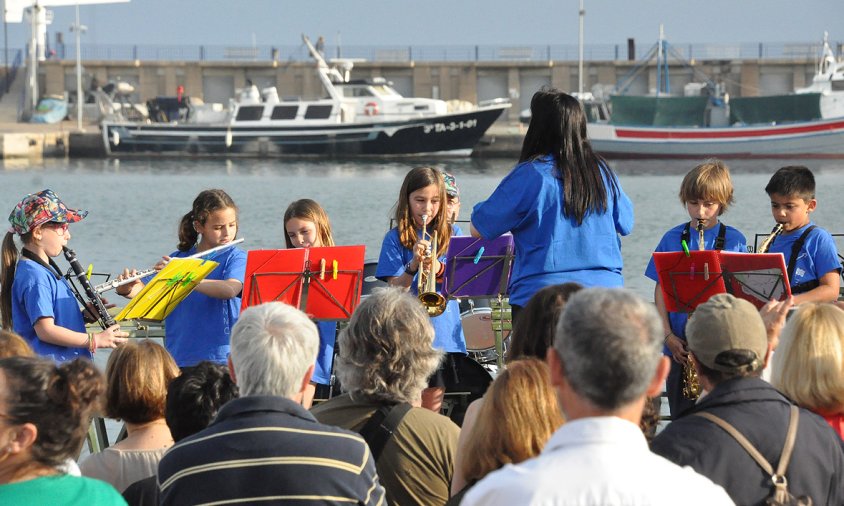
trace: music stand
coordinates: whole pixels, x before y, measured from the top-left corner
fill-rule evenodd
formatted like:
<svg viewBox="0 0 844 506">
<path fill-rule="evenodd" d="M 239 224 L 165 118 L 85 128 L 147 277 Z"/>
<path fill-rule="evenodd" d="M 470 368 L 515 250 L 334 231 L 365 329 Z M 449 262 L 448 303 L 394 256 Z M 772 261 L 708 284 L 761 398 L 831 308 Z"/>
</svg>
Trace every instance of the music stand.
<svg viewBox="0 0 844 506">
<path fill-rule="evenodd" d="M 490 240 L 465 236 L 452 237 L 446 254 L 446 267 L 443 280 L 443 295 L 448 298 L 459 297 L 497 297 L 500 319 L 500 324 L 495 333 L 495 344 L 498 366 L 503 367 L 503 337 L 504 325 L 503 314 L 504 306 L 503 297 L 507 293 L 514 251 L 514 242 L 511 234 L 506 234 Z"/>
<path fill-rule="evenodd" d="M 653 254 L 656 269 L 667 311 L 675 312 L 691 312 L 700 304 L 707 301 L 713 294 L 728 293 L 748 301 L 758 308 L 763 307 L 770 299 L 783 300 L 791 296 L 783 254 L 777 253 L 753 254 L 713 250 L 683 252 L 658 252 Z"/>
<path fill-rule="evenodd" d="M 277 250 L 254 250 L 248 252 L 241 311 L 252 305 L 273 301 L 281 301 L 298 308 L 315 320 L 348 320 L 360 301 L 365 246 L 354 246 L 320 247 Z"/>
<path fill-rule="evenodd" d="M 170 260 L 144 287 L 116 317 L 116 321 L 129 320 L 163 321 L 181 301 L 191 293 L 198 283 L 212 272 L 219 264 L 213 261 L 200 258 L 183 258 L 175 257 Z"/>
</svg>

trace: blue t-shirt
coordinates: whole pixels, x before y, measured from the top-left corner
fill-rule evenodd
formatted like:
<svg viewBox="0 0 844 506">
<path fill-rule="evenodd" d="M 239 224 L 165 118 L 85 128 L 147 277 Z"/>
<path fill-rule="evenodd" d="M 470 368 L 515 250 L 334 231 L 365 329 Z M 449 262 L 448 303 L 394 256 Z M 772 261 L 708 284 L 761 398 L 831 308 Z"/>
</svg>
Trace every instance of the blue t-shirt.
<svg viewBox="0 0 844 506">
<path fill-rule="evenodd" d="M 38 262 L 26 259 L 20 259 L 17 264 L 12 289 L 12 318 L 14 331 L 23 337 L 37 354 L 51 358 L 57 362 L 69 361 L 79 357 L 92 358 L 87 347 L 66 347 L 45 342 L 39 339 L 33 326 L 40 318 L 49 317 L 54 318 L 54 324 L 77 332 L 86 333 L 85 324 L 79 304 L 66 280 Z"/>
<path fill-rule="evenodd" d="M 432 317 L 431 321 L 435 331 L 434 348 L 447 352 L 466 353 L 465 339 L 461 322 L 461 316 L 458 302 L 452 299 L 447 302 L 446 309 L 440 316 Z M 397 277 L 403 274 L 407 263 L 411 261 L 414 256 L 412 250 L 404 247 L 400 241 L 397 228 L 392 228 L 385 236 L 383 240 L 376 273 L 376 277 L 383 280 L 390 277 Z M 452 236 L 457 236 L 463 234 L 458 226 L 452 224 Z M 416 278 L 411 284 L 411 293 L 417 296 L 418 292 Z M 441 293 L 442 287 L 439 283 L 436 290 Z M 437 259 L 441 262 L 445 262 L 445 256 Z"/>
<path fill-rule="evenodd" d="M 629 235 L 633 226 L 633 204 L 623 191 L 614 175 L 610 176 L 618 189 L 614 192 L 606 175 L 603 180 L 607 191 L 607 210 L 602 213 L 588 213 L 579 226 L 574 217 L 565 218 L 564 210 L 563 184 L 553 158 L 549 155 L 519 164 L 504 178 L 488 199 L 475 205 L 470 219 L 476 230 L 487 240 L 511 231 L 516 249 L 509 289 L 510 303 L 524 306 L 533 294 L 545 286 L 569 282 L 577 282 L 586 286 L 623 286 L 621 244 L 619 235 Z"/>
<path fill-rule="evenodd" d="M 665 233 L 654 251 L 659 252 L 667 252 L 682 251 L 681 241 L 683 231 L 689 223 L 684 223 L 673 228 Z M 722 251 L 747 252 L 746 238 L 741 232 L 730 226 L 725 226 L 725 243 Z M 688 318 L 688 313 L 682 312 L 667 312 L 672 332 L 678 337 L 685 340 L 685 328 Z M 716 240 L 719 234 L 720 224 L 704 231 L 704 250 L 714 250 Z M 694 228 L 690 228 L 688 249 L 695 251 L 699 249 L 699 234 Z M 658 276 L 652 255 L 644 275 L 658 283 Z M 663 351 L 667 355 L 672 355 L 666 346 Z"/>
<path fill-rule="evenodd" d="M 230 350 L 230 332 L 240 313 L 241 297 L 237 296 L 229 299 L 213 298 L 193 290 L 165 319 L 165 345 L 179 367 L 191 367 L 204 360 L 225 364 Z M 220 263 L 205 279 L 220 280 L 235 279 L 244 282 L 246 263 L 246 253 L 236 247 L 231 247 L 218 252 L 206 258 Z M 173 258 L 190 256 L 196 253 L 196 245 L 188 251 L 177 251 L 170 255 Z"/>
<path fill-rule="evenodd" d="M 330 384 L 331 370 L 333 361 L 336 333 L 337 322 L 333 321 L 317 321 L 316 324 L 319 334 L 319 348 L 314 371 L 311 382 L 326 385 Z"/>
<path fill-rule="evenodd" d="M 840 272 L 842 266 L 839 260 L 836 245 L 831 235 L 824 228 L 816 227 L 807 237 L 799 253 L 793 275 L 789 280 L 791 287 L 814 280 L 818 280 L 826 274 L 832 271 Z M 805 231 L 808 227 L 814 225 L 811 221 L 810 223 L 790 233 L 777 236 L 771 245 L 769 253 L 782 253 L 787 267 L 790 261 L 793 244 Z"/>
</svg>

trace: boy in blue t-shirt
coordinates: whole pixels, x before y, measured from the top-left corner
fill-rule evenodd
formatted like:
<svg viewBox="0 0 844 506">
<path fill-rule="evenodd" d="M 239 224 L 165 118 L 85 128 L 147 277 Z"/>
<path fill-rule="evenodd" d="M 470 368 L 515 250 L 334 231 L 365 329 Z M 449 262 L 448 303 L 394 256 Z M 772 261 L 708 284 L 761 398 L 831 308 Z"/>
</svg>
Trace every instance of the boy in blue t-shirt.
<svg viewBox="0 0 844 506">
<path fill-rule="evenodd" d="M 780 169 L 773 175 L 765 189 L 770 198 L 772 215 L 776 222 L 783 225 L 783 232 L 774 239 L 768 253 L 783 253 L 787 267 L 787 272 L 795 304 L 807 302 L 829 302 L 837 300 L 839 293 L 839 275 L 842 267 L 834 240 L 828 232 L 811 222 L 810 215 L 816 208 L 817 204 L 815 197 L 815 181 L 812 173 L 806 166 L 788 166 Z"/>
<path fill-rule="evenodd" d="M 691 220 L 666 231 L 654 252 L 664 252 L 683 251 L 683 241 L 690 250 L 720 250 L 740 252 L 747 252 L 746 239 L 738 230 L 719 222 L 719 218 L 734 201 L 732 184 L 728 167 L 721 160 L 711 159 L 697 166 L 684 177 L 678 196 L 686 208 Z M 688 360 L 685 329 L 689 314 L 680 312 L 667 312 L 654 261 L 652 256 L 645 272 L 647 277 L 657 282 L 654 293 L 655 304 L 662 319 L 665 335 L 664 354 L 672 358 L 670 371 L 666 381 L 666 392 L 672 419 L 693 405 L 696 399 L 687 397 L 683 394 L 683 370 Z M 703 238 L 701 242 L 701 229 Z"/>
</svg>

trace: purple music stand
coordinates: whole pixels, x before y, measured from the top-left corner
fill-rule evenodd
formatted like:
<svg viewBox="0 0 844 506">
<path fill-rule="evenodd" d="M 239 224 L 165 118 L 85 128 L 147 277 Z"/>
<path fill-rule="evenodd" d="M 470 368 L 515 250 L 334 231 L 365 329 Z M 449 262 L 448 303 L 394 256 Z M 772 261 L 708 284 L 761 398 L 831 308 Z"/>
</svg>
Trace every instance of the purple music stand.
<svg viewBox="0 0 844 506">
<path fill-rule="evenodd" d="M 443 283 L 443 289 L 445 297 L 489 297 L 507 294 L 513 256 L 514 244 L 512 235 L 506 234 L 491 240 L 466 236 L 452 237 L 446 254 L 446 267 Z"/>
</svg>

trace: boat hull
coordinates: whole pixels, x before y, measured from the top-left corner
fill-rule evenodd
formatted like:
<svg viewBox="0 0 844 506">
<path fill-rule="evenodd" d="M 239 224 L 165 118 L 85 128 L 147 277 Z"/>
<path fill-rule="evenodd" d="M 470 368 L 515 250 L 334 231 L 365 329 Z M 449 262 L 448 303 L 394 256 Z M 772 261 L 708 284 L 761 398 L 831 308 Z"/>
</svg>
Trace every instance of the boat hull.
<svg viewBox="0 0 844 506">
<path fill-rule="evenodd" d="M 695 158 L 708 157 L 731 158 L 781 158 L 785 159 L 828 158 L 844 158 L 844 118 L 822 120 L 771 126 L 757 126 L 717 128 L 674 128 L 630 127 L 605 124 L 590 124 L 588 130 L 593 149 L 607 158 Z"/>
<path fill-rule="evenodd" d="M 488 106 L 467 112 L 401 121 L 388 121 L 359 124 L 285 125 L 256 126 L 140 123 L 104 121 L 101 126 L 106 152 L 112 156 L 186 155 L 199 156 L 307 156 L 340 157 L 396 155 L 435 155 L 468 156 L 486 131 L 508 106 Z"/>
</svg>

